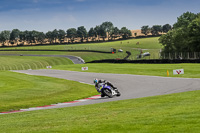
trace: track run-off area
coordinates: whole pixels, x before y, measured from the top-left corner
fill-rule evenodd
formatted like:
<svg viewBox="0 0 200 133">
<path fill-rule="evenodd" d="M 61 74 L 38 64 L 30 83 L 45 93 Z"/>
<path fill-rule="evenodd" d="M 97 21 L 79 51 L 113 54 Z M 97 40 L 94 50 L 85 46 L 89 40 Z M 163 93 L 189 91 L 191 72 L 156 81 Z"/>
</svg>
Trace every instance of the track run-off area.
<svg viewBox="0 0 200 133">
<path fill-rule="evenodd" d="M 59 70 L 47 69 L 44 69 L 40 70 L 16 70 L 13 72 L 26 73 L 24 74 L 34 75 L 45 76 L 59 78 L 76 81 L 83 83 L 89 84 L 93 85 L 93 80 L 94 78 L 103 79 L 107 80 L 114 84 L 119 90 L 121 92 L 121 96 L 120 97 L 108 98 L 101 98 L 99 95 L 97 96 L 92 97 L 84 99 L 73 101 L 72 102 L 48 105 L 41 107 L 25 109 L 17 112 L 29 111 L 46 109 L 59 108 L 84 105 L 100 103 L 114 101 L 129 99 L 133 99 L 137 98 L 168 94 L 175 93 L 184 92 L 189 91 L 200 90 L 200 79 L 188 78 L 172 78 L 168 77 L 148 76 L 135 75 L 127 74 L 114 74 L 102 73 L 80 72 L 73 71 Z"/>
</svg>

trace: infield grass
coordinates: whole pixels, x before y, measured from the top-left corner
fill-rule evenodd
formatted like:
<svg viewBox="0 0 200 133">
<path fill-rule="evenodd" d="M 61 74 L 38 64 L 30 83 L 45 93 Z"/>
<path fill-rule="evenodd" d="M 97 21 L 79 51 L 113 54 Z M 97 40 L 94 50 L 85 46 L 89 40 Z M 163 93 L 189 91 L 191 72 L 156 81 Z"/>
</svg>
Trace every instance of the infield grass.
<svg viewBox="0 0 200 133">
<path fill-rule="evenodd" d="M 9 114 L 1 115 L 1 119 L 0 124 L 1 132 L 18 133 L 38 133 L 55 132 L 59 132 L 82 133 L 86 133 L 90 132 L 95 133 L 139 133 L 193 133 L 199 133 L 200 129 L 200 91 L 191 91 L 193 92 L 188 92 L 159 96 L 127 100 L 104 103 L 84 106 L 45 110 L 26 112 L 13 114 Z"/>
<path fill-rule="evenodd" d="M 35 76 L 23 74 L 7 71 L 0 71 L 0 112 L 7 111 L 17 110 L 19 109 L 40 106 L 49 105 L 61 102 L 65 102 L 80 99 L 89 97 L 93 95 L 98 94 L 97 93 L 92 85 L 82 84 L 78 82 L 55 78 L 45 77 L 39 76 Z"/>
<path fill-rule="evenodd" d="M 3 55 L 5 56 L 0 56 L 0 70 L 20 70 L 35 69 L 46 68 L 48 66 L 63 65 L 72 64 L 74 63 L 70 60 L 66 58 L 58 57 L 42 57 L 20 56 L 7 56 Z"/>
</svg>

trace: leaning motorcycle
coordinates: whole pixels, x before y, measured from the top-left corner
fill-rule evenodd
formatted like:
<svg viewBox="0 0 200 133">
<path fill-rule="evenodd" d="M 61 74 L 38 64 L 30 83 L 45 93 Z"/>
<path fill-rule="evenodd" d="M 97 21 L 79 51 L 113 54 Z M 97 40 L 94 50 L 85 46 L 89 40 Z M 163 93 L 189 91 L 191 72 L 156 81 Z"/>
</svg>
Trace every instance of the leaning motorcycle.
<svg viewBox="0 0 200 133">
<path fill-rule="evenodd" d="M 122 94 L 117 90 L 119 89 L 113 89 L 112 87 L 105 84 L 103 86 L 102 84 L 101 91 L 101 97 L 108 96 L 110 98 L 114 97 L 115 96 L 119 96 Z"/>
</svg>

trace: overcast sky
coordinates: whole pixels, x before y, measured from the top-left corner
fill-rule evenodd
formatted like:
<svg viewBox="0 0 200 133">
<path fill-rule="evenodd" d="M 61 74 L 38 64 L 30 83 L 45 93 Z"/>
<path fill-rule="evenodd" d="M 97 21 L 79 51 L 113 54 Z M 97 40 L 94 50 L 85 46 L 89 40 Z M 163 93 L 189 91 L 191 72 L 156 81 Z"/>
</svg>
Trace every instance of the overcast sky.
<svg viewBox="0 0 200 133">
<path fill-rule="evenodd" d="M 151 26 L 154 25 L 163 25 L 167 23 L 173 25 L 177 21 L 177 17 L 188 11 L 191 12 L 196 13 L 200 12 L 200 0 L 0 0 L 0 31 L 5 30 L 11 30 L 16 28 L 20 30 L 34 30 L 46 32 L 51 31 L 55 29 L 61 29 L 66 30 L 70 28 L 76 28 L 80 26 L 85 26 L 87 30 L 106 21 L 111 21 L 116 27 L 120 28 L 124 26 L 130 29 L 140 29 L 142 26 L 147 25 Z"/>
</svg>

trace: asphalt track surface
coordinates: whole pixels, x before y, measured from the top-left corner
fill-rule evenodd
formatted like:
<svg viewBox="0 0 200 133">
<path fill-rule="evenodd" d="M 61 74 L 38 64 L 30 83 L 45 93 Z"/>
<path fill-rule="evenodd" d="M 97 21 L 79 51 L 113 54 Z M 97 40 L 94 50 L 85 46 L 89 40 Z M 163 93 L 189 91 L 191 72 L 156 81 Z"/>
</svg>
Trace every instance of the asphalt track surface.
<svg viewBox="0 0 200 133">
<path fill-rule="evenodd" d="M 103 79 L 105 79 L 113 83 L 118 88 L 121 93 L 121 97 L 107 98 L 100 98 L 76 103 L 57 106 L 42 108 L 44 109 L 57 108 L 61 108 L 73 106 L 77 106 L 84 105 L 100 103 L 114 101 L 139 98 L 152 96 L 169 94 L 196 90 L 200 90 L 200 79 L 184 78 L 171 78 L 167 77 L 147 76 L 136 75 L 124 74 L 115 74 L 101 73 L 79 72 L 71 71 L 59 70 L 46 69 L 42 70 L 15 70 L 14 72 L 24 73 L 27 74 L 32 75 L 36 75 L 52 77 L 60 78 L 70 80 L 81 82 L 81 83 L 92 84 L 94 78 Z"/>
</svg>

